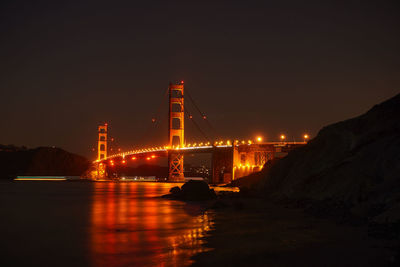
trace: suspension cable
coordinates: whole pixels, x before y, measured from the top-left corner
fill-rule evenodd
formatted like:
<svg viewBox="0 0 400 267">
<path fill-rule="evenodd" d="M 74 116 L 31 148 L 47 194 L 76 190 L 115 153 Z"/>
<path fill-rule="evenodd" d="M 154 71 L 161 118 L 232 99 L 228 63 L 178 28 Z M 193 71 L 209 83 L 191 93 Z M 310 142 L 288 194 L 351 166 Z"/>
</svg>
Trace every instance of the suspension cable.
<svg viewBox="0 0 400 267">
<path fill-rule="evenodd" d="M 194 124 L 197 129 L 209 143 L 210 141 L 206 134 L 202 131 L 198 124 L 197 124 L 193 118 L 193 117 L 190 113 L 186 107 L 184 107 L 185 115 L 187 115 L 188 119 Z"/>
<path fill-rule="evenodd" d="M 189 99 L 193 105 L 199 113 L 203 120 L 207 122 L 206 123 L 210 129 L 214 132 L 214 134 L 218 136 L 218 134 L 214 127 L 213 126 L 210 122 L 207 117 L 200 109 L 195 102 L 190 93 L 189 90 L 188 91 L 186 87 L 185 90 L 189 98 Z"/>
<path fill-rule="evenodd" d="M 162 100 L 161 100 L 159 105 L 158 106 L 156 111 L 154 115 L 156 115 L 152 117 L 152 122 L 155 123 L 157 119 L 157 115 L 158 116 L 162 106 L 164 103 L 164 99 L 168 94 L 168 90 L 169 92 L 168 87 L 164 94 Z"/>
<path fill-rule="evenodd" d="M 140 137 L 140 139 L 138 140 L 149 139 L 145 137 L 149 137 L 152 129 L 153 125 L 156 127 L 159 125 L 158 120 L 157 118 L 161 110 L 162 105 L 163 106 L 165 98 L 168 94 L 168 88 L 167 88 L 158 106 L 156 111 L 151 119 L 151 123 L 147 125 L 146 129 Z"/>
</svg>

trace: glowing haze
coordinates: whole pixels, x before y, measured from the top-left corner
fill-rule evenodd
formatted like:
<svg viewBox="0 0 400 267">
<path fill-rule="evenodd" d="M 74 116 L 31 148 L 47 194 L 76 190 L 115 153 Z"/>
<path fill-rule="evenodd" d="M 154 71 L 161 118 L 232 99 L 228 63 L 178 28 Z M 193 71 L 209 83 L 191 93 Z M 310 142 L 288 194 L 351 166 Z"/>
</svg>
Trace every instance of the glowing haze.
<svg viewBox="0 0 400 267">
<path fill-rule="evenodd" d="M 301 141 L 313 137 L 322 126 L 361 114 L 376 104 L 399 92 L 399 9 L 394 1 L 368 1 L 368 4 L 355 1 L 328 4 L 323 1 L 203 1 L 195 4 L 190 1 L 177 2 L 171 1 L 96 1 L 85 3 L 81 1 L 4 1 L 0 4 L 0 28 L 2 39 L 0 43 L 1 71 L 0 81 L 1 119 L 0 143 L 32 146 L 56 146 L 93 158 L 91 148 L 95 147 L 97 124 L 107 121 L 110 126 L 110 133 L 118 147 L 125 149 L 167 145 L 167 100 L 164 95 L 170 81 L 185 80 L 185 87 L 212 125 L 200 125 L 206 135 L 226 139 L 256 140 L 260 137 L 265 141 L 279 141 L 282 134 L 287 141 Z M 194 125 L 187 123 L 186 138 L 189 142 L 207 142 Z M 192 107 L 192 116 L 196 117 L 196 109 Z"/>
</svg>

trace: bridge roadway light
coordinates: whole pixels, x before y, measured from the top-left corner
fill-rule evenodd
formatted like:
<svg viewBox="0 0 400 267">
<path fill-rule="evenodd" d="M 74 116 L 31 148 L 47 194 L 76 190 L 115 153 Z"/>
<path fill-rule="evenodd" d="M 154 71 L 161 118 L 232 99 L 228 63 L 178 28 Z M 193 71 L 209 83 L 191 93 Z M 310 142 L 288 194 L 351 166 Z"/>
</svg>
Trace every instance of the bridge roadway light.
<svg viewBox="0 0 400 267">
<path fill-rule="evenodd" d="M 260 136 L 257 137 L 257 142 L 262 142 L 263 140 L 264 139 Z"/>
<path fill-rule="evenodd" d="M 307 142 L 308 138 L 309 140 L 309 135 L 308 134 L 304 134 L 303 137 L 304 138 L 304 142 Z"/>
<path fill-rule="evenodd" d="M 281 134 L 280 138 L 282 142 L 286 139 L 286 136 L 283 134 Z"/>
</svg>

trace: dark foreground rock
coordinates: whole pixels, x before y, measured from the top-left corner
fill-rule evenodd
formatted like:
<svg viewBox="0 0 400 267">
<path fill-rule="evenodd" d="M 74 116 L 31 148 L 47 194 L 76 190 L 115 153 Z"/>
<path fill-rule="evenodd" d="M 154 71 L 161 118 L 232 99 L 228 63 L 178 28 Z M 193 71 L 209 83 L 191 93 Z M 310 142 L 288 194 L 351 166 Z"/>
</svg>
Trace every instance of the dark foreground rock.
<svg viewBox="0 0 400 267">
<path fill-rule="evenodd" d="M 213 207 L 216 212 L 214 228 L 206 238 L 207 246 L 214 249 L 194 257 L 194 266 L 400 266 L 400 95 L 374 107 L 362 116 L 334 124 L 323 128 L 316 137 L 305 146 L 290 152 L 289 155 L 259 173 L 238 181 L 233 185 L 247 189 L 238 194 L 241 200 L 233 198 L 229 201 L 217 201 Z M 259 196 L 251 199 L 247 196 Z"/>
<path fill-rule="evenodd" d="M 336 211 L 340 209 L 346 209 L 352 215 L 373 223 L 394 223 L 400 221 L 400 94 L 374 107 L 369 111 L 361 116 L 324 127 L 315 138 L 305 146 L 295 150 L 275 164 L 263 177 L 259 186 L 261 195 L 280 201 L 292 201 L 300 204 L 304 203 L 306 207 L 319 213 Z"/>
<path fill-rule="evenodd" d="M 216 198 L 216 194 L 213 189 L 210 189 L 207 183 L 203 181 L 190 180 L 180 187 L 182 188 L 176 187 L 171 188 L 170 192 L 171 193 L 163 196 L 165 198 L 180 200 L 189 201 L 198 201 L 211 200 Z"/>
<path fill-rule="evenodd" d="M 258 172 L 253 173 L 247 176 L 237 179 L 234 180 L 230 183 L 224 186 L 227 187 L 238 187 L 240 188 L 240 192 L 256 191 L 259 186 L 259 185 L 262 180 L 268 173 L 273 166 L 276 165 L 279 160 L 279 158 L 275 158 L 277 159 L 270 160 L 265 163 L 262 170 Z"/>
</svg>

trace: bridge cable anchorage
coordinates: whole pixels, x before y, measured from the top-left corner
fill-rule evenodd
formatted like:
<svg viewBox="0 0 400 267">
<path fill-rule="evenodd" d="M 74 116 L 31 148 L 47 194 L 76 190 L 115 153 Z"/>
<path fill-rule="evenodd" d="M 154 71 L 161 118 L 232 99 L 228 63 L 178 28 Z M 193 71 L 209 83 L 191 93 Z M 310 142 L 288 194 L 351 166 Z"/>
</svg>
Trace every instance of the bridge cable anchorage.
<svg viewBox="0 0 400 267">
<path fill-rule="evenodd" d="M 199 113 L 201 117 L 206 123 L 211 130 L 213 131 L 216 136 L 218 136 L 218 134 L 214 127 L 213 126 L 210 122 L 205 114 L 205 113 L 202 112 L 195 102 L 190 93 L 188 89 L 186 87 L 186 92 L 188 96 L 190 101 L 193 105 L 195 108 Z"/>
<path fill-rule="evenodd" d="M 185 113 L 190 121 L 194 124 L 197 129 L 209 143 L 210 141 L 210 140 L 207 136 L 201 129 L 197 123 L 195 121 L 193 117 L 190 113 L 186 107 L 184 107 Z"/>
</svg>

